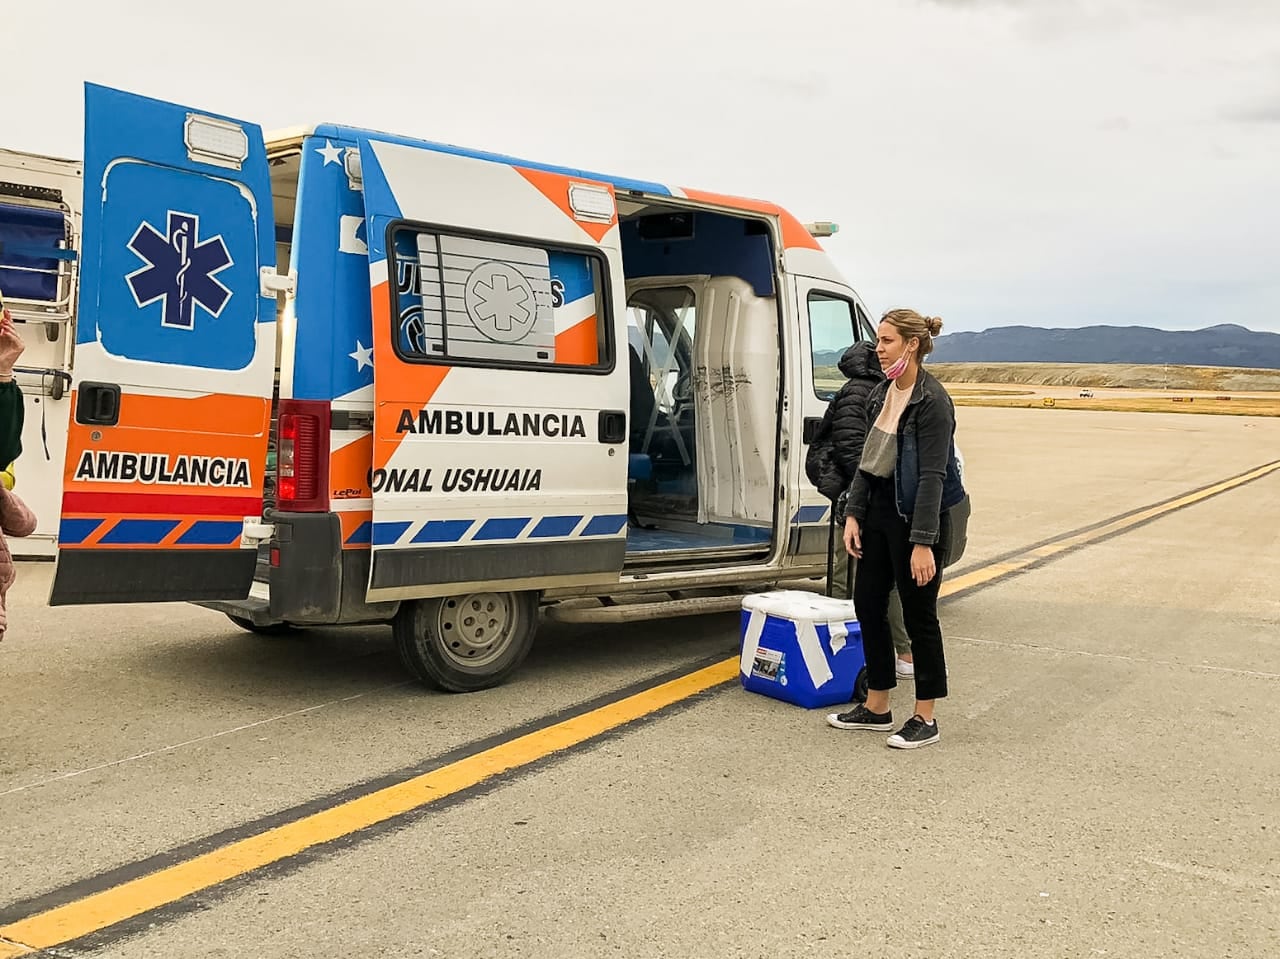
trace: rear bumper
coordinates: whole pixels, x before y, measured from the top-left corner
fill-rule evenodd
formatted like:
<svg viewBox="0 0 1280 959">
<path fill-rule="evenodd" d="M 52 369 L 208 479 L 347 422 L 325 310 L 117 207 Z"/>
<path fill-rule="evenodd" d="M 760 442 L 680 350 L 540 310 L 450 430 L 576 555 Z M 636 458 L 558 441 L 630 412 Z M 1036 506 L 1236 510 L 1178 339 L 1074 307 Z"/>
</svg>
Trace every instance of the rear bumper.
<svg viewBox="0 0 1280 959">
<path fill-rule="evenodd" d="M 263 587 L 259 596 L 257 589 L 246 600 L 202 602 L 197 605 L 243 619 L 255 626 L 269 626 L 278 624 L 284 621 L 272 616 L 265 583 L 255 583 L 255 587 Z"/>
<path fill-rule="evenodd" d="M 260 546 L 254 587 L 247 599 L 231 601 L 205 602 L 199 605 L 248 620 L 258 626 L 286 623 L 301 625 L 337 625 L 389 621 L 398 610 L 398 602 L 369 604 L 365 599 L 369 576 L 370 550 L 342 550 L 340 517 L 334 513 L 294 513 L 270 511 L 265 520 L 275 525 L 272 538 Z"/>
</svg>

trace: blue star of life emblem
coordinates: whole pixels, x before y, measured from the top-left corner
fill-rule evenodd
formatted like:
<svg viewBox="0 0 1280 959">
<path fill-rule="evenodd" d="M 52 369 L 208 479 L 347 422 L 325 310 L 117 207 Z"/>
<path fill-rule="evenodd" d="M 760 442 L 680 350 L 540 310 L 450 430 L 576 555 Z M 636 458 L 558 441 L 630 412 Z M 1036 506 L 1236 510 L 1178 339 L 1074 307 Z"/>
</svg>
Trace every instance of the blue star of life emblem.
<svg viewBox="0 0 1280 959">
<path fill-rule="evenodd" d="M 217 279 L 216 274 L 230 266 L 233 261 L 220 234 L 201 241 L 199 233 L 199 216 L 168 210 L 167 233 L 162 234 L 146 221 L 141 223 L 128 245 L 129 249 L 148 265 L 127 276 L 126 280 L 139 307 L 162 301 L 162 327 L 193 331 L 195 324 L 194 310 L 197 303 L 215 318 L 219 316 L 233 293 Z"/>
</svg>

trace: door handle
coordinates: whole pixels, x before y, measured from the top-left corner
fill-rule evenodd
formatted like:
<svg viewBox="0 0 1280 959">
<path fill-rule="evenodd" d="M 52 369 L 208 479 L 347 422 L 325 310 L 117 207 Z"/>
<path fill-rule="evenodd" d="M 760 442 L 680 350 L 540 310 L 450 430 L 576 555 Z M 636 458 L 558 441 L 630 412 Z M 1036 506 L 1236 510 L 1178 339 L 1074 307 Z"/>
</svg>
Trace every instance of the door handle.
<svg viewBox="0 0 1280 959">
<path fill-rule="evenodd" d="M 84 382 L 80 384 L 77 398 L 75 418 L 77 423 L 95 426 L 116 426 L 119 421 L 121 390 L 118 384 Z"/>
<path fill-rule="evenodd" d="M 624 411 L 614 410 L 601 410 L 599 414 L 598 429 L 599 442 L 603 444 L 619 444 L 627 439 L 627 416 Z"/>
<path fill-rule="evenodd" d="M 811 445 L 817 433 L 822 421 L 822 417 L 809 416 L 804 418 L 803 423 L 803 427 L 802 440 L 804 445 Z"/>
</svg>

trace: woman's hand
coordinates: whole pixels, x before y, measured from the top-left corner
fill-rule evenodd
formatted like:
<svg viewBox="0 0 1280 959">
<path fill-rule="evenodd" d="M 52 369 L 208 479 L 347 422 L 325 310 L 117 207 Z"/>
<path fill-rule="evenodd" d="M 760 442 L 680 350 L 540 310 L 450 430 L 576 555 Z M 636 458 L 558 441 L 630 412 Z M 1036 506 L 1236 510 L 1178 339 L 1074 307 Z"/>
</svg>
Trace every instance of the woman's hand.
<svg viewBox="0 0 1280 959">
<path fill-rule="evenodd" d="M 923 544 L 915 544 L 912 551 L 910 562 L 911 573 L 917 586 L 923 587 L 932 581 L 937 572 L 935 560 L 932 548 Z"/>
<path fill-rule="evenodd" d="M 847 553 L 856 558 L 861 558 L 862 553 L 860 529 L 857 519 L 849 515 L 846 519 L 844 534 L 844 544 Z"/>
<path fill-rule="evenodd" d="M 25 344 L 16 329 L 7 308 L 0 317 L 0 376 L 7 378 L 11 377 L 13 365 L 25 350 Z"/>
</svg>

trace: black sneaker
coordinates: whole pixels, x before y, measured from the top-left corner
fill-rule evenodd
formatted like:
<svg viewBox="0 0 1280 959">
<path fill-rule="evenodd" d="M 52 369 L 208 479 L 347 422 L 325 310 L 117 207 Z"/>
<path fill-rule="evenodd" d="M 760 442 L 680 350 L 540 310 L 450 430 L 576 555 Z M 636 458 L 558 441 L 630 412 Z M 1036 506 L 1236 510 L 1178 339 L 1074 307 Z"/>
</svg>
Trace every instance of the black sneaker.
<svg viewBox="0 0 1280 959">
<path fill-rule="evenodd" d="M 869 711 L 864 704 L 859 703 L 846 712 L 828 714 L 827 718 L 828 724 L 838 729 L 884 731 L 893 729 L 892 711 L 880 714 Z"/>
<path fill-rule="evenodd" d="M 887 745 L 894 748 L 905 749 L 912 749 L 938 742 L 940 738 L 940 734 L 937 722 L 927 723 L 918 715 L 914 715 L 900 730 L 887 740 Z"/>
</svg>

